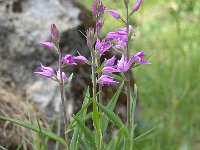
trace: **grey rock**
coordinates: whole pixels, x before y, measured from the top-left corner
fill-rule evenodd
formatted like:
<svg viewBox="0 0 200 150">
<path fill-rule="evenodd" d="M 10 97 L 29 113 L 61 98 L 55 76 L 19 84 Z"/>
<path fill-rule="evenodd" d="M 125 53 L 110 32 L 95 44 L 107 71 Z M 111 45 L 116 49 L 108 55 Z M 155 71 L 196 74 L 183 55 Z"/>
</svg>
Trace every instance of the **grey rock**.
<svg viewBox="0 0 200 150">
<path fill-rule="evenodd" d="M 0 71 L 0 76 L 7 78 L 16 83 L 17 87 L 16 89 L 23 97 L 28 93 L 32 100 L 36 101 L 42 109 L 47 108 L 57 113 L 60 111 L 60 98 L 58 90 L 59 88 L 58 84 L 53 81 L 48 81 L 41 77 L 38 77 L 32 73 L 37 69 L 36 66 L 39 66 L 40 62 L 50 66 L 57 66 L 57 54 L 48 50 L 43 47 L 38 45 L 38 42 L 50 40 L 51 35 L 50 31 L 50 27 L 52 23 L 56 24 L 63 35 L 61 43 L 62 48 L 71 49 L 72 45 L 76 48 L 86 49 L 85 43 L 81 37 L 80 37 L 77 29 L 82 23 L 79 18 L 80 12 L 80 8 L 74 6 L 72 2 L 68 0 L 10 0 L 6 1 L 0 1 Z M 68 113 L 72 114 L 72 97 L 68 95 Z M 2 80 L 0 82 L 8 82 Z M 70 91 L 67 92 L 69 95 Z M 73 44 L 78 43 L 80 44 Z"/>
</svg>

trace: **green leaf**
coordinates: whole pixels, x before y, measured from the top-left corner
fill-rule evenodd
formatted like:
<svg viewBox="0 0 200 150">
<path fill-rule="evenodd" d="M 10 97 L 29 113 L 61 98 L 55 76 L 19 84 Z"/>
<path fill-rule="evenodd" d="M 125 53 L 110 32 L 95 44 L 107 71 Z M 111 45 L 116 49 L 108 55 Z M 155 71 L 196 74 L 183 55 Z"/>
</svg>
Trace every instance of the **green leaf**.
<svg viewBox="0 0 200 150">
<path fill-rule="evenodd" d="M 117 134 L 117 137 L 113 137 L 112 139 L 108 144 L 106 148 L 106 149 L 111 150 L 109 149 L 119 150 L 117 149 L 121 150 L 123 146 L 123 143 L 124 139 L 123 138 L 125 130 L 126 127 L 124 126 L 122 126 L 119 130 Z"/>
<path fill-rule="evenodd" d="M 133 139 L 133 143 L 134 142 L 147 135 L 151 132 L 155 130 L 157 127 L 155 127 L 151 129 L 137 137 Z"/>
<path fill-rule="evenodd" d="M 114 74 L 110 73 L 112 74 L 108 74 L 111 76 L 120 81 L 128 81 L 128 80 L 121 76 Z"/>
<path fill-rule="evenodd" d="M 92 102 L 93 101 L 89 100 L 86 105 L 83 106 L 79 112 L 78 112 L 70 123 L 68 127 L 66 132 L 68 132 L 66 133 L 70 132 L 72 129 L 73 131 L 74 125 L 76 122 L 74 118 L 77 117 L 75 118 L 79 118 L 82 114 Z"/>
<path fill-rule="evenodd" d="M 108 109 L 104 106 L 101 104 L 97 102 L 93 101 L 95 103 L 96 103 L 99 108 L 108 116 L 111 121 L 112 119 L 112 121 L 116 127 L 117 126 L 119 128 L 120 128 L 124 125 L 119 117 L 112 111 Z"/>
<path fill-rule="evenodd" d="M 65 84 L 65 89 L 69 87 L 70 84 L 73 77 L 73 72 L 68 79 L 68 81 L 66 85 Z"/>
<path fill-rule="evenodd" d="M 7 149 L 0 145 L 0 148 L 3 150 L 7 150 Z"/>
<path fill-rule="evenodd" d="M 130 143 L 130 147 L 132 150 L 133 146 L 133 142 L 135 127 L 136 127 L 135 124 L 134 119 L 135 121 L 135 117 L 134 113 L 135 115 L 135 110 L 137 98 L 137 87 L 135 83 L 134 86 L 134 98 L 132 95 L 130 101 L 131 109 L 131 113 L 130 111 L 131 117 L 131 121 L 130 130 L 131 128 L 130 138 L 131 142 Z"/>
<path fill-rule="evenodd" d="M 79 145 L 79 143 L 80 139 L 79 141 L 80 135 L 80 127 L 76 127 L 74 130 L 73 136 L 71 141 L 70 148 L 72 150 L 77 150 Z"/>
<path fill-rule="evenodd" d="M 74 128 L 74 131 L 70 146 L 70 149 L 73 150 L 77 150 L 79 145 L 79 143 L 81 139 L 83 133 L 79 126 L 75 123 L 74 126 L 71 127 Z M 80 118 L 83 123 L 88 119 L 90 119 L 92 115 L 92 113 L 87 114 L 87 107 L 82 113 L 79 118 Z M 84 107 L 88 102 L 88 98 L 86 98 L 90 96 L 89 91 L 89 87 L 86 92 L 86 95 L 84 99 L 82 107 Z"/>
<path fill-rule="evenodd" d="M 124 141 L 123 136 L 124 138 L 125 126 L 122 126 L 118 132 L 117 137 L 117 143 L 114 149 L 117 150 L 121 150 L 123 146 Z"/>
<path fill-rule="evenodd" d="M 112 138 L 112 139 L 108 144 L 105 149 L 105 150 L 109 150 L 113 149 L 116 145 L 117 143 L 117 139 L 116 138 Z"/>
<path fill-rule="evenodd" d="M 45 149 L 47 149 L 45 143 L 45 139 L 44 135 L 42 131 L 42 129 L 39 122 L 38 118 L 35 119 L 37 119 L 37 123 L 39 128 L 39 133 L 42 138 L 42 142 L 44 150 Z"/>
<path fill-rule="evenodd" d="M 61 126 L 61 124 L 60 119 L 57 119 L 57 135 L 60 136 Z M 58 141 L 56 141 L 55 150 L 58 150 L 59 145 Z"/>
<path fill-rule="evenodd" d="M 76 117 L 74 118 L 84 133 L 86 138 L 94 149 L 96 149 L 95 137 L 92 135 L 94 135 L 93 132 L 82 123 L 81 120 Z"/>
<path fill-rule="evenodd" d="M 82 135 L 82 137 L 80 141 L 81 145 L 81 149 L 86 150 L 91 150 L 92 149 L 90 145 L 87 140 L 84 139 L 86 139 L 84 135 Z"/>
<path fill-rule="evenodd" d="M 7 121 L 9 121 L 10 122 L 21 126 L 36 132 L 39 133 L 40 133 L 40 132 L 39 128 L 35 125 L 30 124 L 20 120 L 16 119 L 14 119 L 6 117 L 0 116 L 0 120 Z M 62 144 L 67 148 L 68 148 L 68 146 L 64 139 L 59 136 L 58 136 L 52 132 L 48 130 L 44 129 L 42 129 L 44 136 L 49 137 L 49 138 L 54 140 L 57 141 Z"/>
<path fill-rule="evenodd" d="M 102 72 L 102 70 L 106 61 L 105 60 L 97 70 L 96 72 L 97 74 L 101 72 Z"/>
<path fill-rule="evenodd" d="M 115 93 L 110 101 L 107 105 L 106 108 L 112 111 L 113 111 L 116 105 L 118 99 L 123 87 L 124 83 L 123 81 Z M 108 126 L 109 122 L 109 120 L 106 114 L 104 113 L 103 112 L 102 121 L 102 131 L 103 135 L 104 135 Z"/>
</svg>

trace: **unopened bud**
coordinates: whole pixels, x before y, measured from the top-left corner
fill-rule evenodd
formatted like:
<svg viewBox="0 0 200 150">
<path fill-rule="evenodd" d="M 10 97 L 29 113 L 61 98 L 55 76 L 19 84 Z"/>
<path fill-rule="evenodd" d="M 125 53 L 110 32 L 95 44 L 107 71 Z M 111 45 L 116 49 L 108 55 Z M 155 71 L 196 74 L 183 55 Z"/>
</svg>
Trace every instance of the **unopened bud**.
<svg viewBox="0 0 200 150">
<path fill-rule="evenodd" d="M 53 25 L 52 23 L 51 28 L 51 34 L 53 43 L 56 43 L 54 44 L 59 43 L 60 35 L 59 31 L 54 23 Z"/>
<path fill-rule="evenodd" d="M 86 38 L 87 44 L 89 48 L 92 48 L 95 42 L 96 41 L 95 36 L 94 28 L 90 27 L 87 31 L 86 34 Z"/>
<path fill-rule="evenodd" d="M 118 13 L 116 10 L 108 10 L 108 11 L 114 18 L 119 19 L 120 17 L 119 11 Z"/>
<path fill-rule="evenodd" d="M 96 26 L 100 28 L 102 28 L 103 24 L 103 23 L 104 22 L 101 21 L 97 22 Z"/>
<path fill-rule="evenodd" d="M 124 3 L 126 7 L 128 7 L 129 1 L 130 0 L 124 0 Z"/>
<path fill-rule="evenodd" d="M 134 12 L 138 10 L 139 9 L 142 2 L 142 0 L 137 0 L 137 1 L 132 7 L 132 12 Z"/>
</svg>

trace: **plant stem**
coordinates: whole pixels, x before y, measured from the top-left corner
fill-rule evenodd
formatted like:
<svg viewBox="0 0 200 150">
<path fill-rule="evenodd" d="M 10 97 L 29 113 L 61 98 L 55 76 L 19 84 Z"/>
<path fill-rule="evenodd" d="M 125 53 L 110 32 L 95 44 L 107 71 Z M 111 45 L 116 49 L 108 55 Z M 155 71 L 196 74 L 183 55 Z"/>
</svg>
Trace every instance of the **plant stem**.
<svg viewBox="0 0 200 150">
<path fill-rule="evenodd" d="M 95 114 L 93 119 L 94 125 L 94 127 L 96 131 L 97 148 L 97 150 L 99 150 L 101 149 L 101 140 L 100 138 L 101 134 L 97 124 L 98 124 L 98 120 L 96 119 L 99 119 L 95 117 L 98 117 L 95 115 L 99 115 L 98 113 L 98 109 L 95 103 L 93 103 L 93 114 Z M 91 51 L 92 61 L 92 73 L 93 89 L 93 95 L 94 101 L 97 101 L 96 95 L 97 91 L 97 86 L 96 75 L 95 71 L 96 73 L 96 60 L 94 51 Z"/>
<path fill-rule="evenodd" d="M 96 61 L 94 52 L 92 52 L 92 74 L 93 88 L 93 96 L 95 99 L 96 101 L 96 93 L 97 87 L 96 89 L 97 86 L 96 75 L 95 71 L 96 73 L 96 65 L 95 61 Z"/>
<path fill-rule="evenodd" d="M 130 116 L 131 108 L 130 101 L 131 95 L 130 80 L 130 71 L 128 70 L 126 74 L 127 79 L 128 81 L 126 82 L 127 90 L 127 126 L 130 133 L 131 131 L 130 124 L 131 120 Z M 128 38 L 127 47 L 126 45 L 127 60 L 129 60 L 129 56 L 130 58 L 129 53 L 129 15 L 128 6 L 126 6 L 126 30 Z"/>
<path fill-rule="evenodd" d="M 62 57 L 60 49 L 58 47 L 59 61 L 59 65 L 60 79 L 60 91 L 62 106 L 63 115 L 64 119 L 63 118 L 64 122 L 64 130 L 65 132 L 67 128 L 67 118 L 66 109 L 65 100 L 64 89 L 64 85 L 62 73 L 62 66 L 61 57 Z M 66 132 L 65 133 L 65 139 L 68 146 L 68 137 Z"/>
<path fill-rule="evenodd" d="M 101 94 L 102 90 L 102 86 L 100 83 L 98 86 L 98 92 L 100 92 L 98 96 L 98 102 L 102 104 L 102 92 Z M 100 56 L 97 61 L 97 68 L 100 67 L 101 64 L 99 63 L 101 63 L 100 58 Z M 99 30 L 97 26 L 96 27 L 96 37 L 99 38 Z M 98 75 L 98 80 L 100 78 L 101 74 L 101 72 L 99 72 Z"/>
</svg>

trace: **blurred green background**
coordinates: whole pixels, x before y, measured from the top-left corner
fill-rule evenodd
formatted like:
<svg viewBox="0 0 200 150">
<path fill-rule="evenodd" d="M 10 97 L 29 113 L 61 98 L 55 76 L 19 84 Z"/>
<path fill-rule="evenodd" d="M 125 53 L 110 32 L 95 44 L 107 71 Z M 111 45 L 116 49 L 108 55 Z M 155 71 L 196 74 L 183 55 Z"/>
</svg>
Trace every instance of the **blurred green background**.
<svg viewBox="0 0 200 150">
<path fill-rule="evenodd" d="M 140 66 L 133 70 L 139 91 L 141 106 L 141 115 L 138 127 L 140 134 L 152 128 L 156 128 L 153 132 L 135 142 L 135 149 L 144 150 L 200 150 L 200 1 L 194 0 L 143 0 L 140 10 L 131 17 L 131 24 L 136 27 L 136 37 L 131 49 L 134 52 L 144 50 L 148 53 L 153 53 L 153 55 L 150 59 L 153 65 Z M 103 35 L 110 31 L 113 31 L 119 27 L 123 27 L 124 26 L 106 13 L 105 20 L 105 25 L 103 29 Z M 123 0 L 102 0 L 108 9 L 114 9 L 119 10 L 123 17 L 124 9 Z M 91 9 L 92 0 L 80 0 L 85 6 Z M 130 4 L 132 4 L 137 0 L 130 0 Z"/>
</svg>

